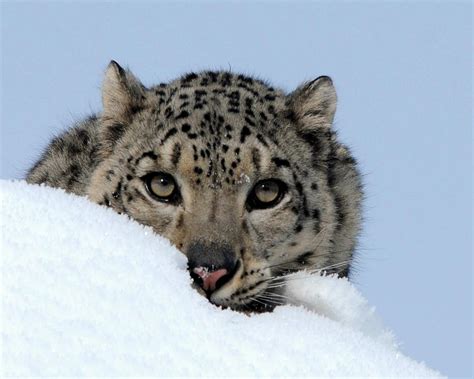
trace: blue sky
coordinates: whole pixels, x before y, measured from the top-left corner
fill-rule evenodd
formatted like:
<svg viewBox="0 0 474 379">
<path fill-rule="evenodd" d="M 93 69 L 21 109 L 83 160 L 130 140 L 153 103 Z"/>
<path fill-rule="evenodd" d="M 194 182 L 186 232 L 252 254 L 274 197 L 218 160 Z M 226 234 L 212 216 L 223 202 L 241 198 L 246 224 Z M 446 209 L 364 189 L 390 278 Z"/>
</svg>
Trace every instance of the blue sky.
<svg viewBox="0 0 474 379">
<path fill-rule="evenodd" d="M 472 4 L 468 2 L 138 2 L 107 3 L 91 2 L 2 2 L 2 39 L 1 178 L 21 178 L 53 135 L 89 113 L 100 111 L 100 86 L 104 69 L 111 58 L 128 67 L 147 85 L 169 80 L 187 71 L 209 68 L 225 68 L 259 76 L 290 92 L 301 82 L 324 74 L 333 77 L 339 98 L 335 125 L 343 141 L 348 144 L 359 159 L 366 183 L 366 221 L 354 281 L 399 338 L 405 353 L 451 376 L 470 376 L 472 372 L 472 13 Z"/>
</svg>

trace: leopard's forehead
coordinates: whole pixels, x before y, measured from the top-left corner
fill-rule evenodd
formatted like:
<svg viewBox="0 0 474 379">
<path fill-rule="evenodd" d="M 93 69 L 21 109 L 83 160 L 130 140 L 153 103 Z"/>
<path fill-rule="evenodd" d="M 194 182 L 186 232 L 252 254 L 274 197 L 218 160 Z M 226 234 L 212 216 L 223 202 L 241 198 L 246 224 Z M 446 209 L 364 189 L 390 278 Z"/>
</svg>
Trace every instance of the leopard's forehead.
<svg viewBox="0 0 474 379">
<path fill-rule="evenodd" d="M 273 119 L 278 111 L 284 107 L 285 95 L 282 91 L 278 90 L 262 81 L 242 75 L 233 74 L 229 72 L 219 72 L 208 71 L 199 73 L 190 73 L 168 84 L 161 84 L 149 90 L 158 97 L 157 103 L 164 111 L 167 118 L 179 118 L 196 111 L 208 108 L 220 109 L 222 116 L 241 116 L 246 124 L 253 127 L 266 125 L 269 120 Z"/>
<path fill-rule="evenodd" d="M 149 90 L 148 106 L 138 118 L 138 126 L 135 137 L 138 166 L 147 166 L 147 171 L 161 168 L 169 172 L 177 172 L 198 184 L 211 182 L 213 186 L 227 183 L 234 185 L 247 181 L 250 174 L 264 170 L 270 177 L 280 166 L 289 164 L 276 137 L 276 131 L 282 131 L 281 116 L 285 107 L 285 94 L 261 81 L 241 75 L 235 75 L 228 72 L 205 72 L 198 74 L 189 74 L 168 84 L 161 84 Z"/>
</svg>

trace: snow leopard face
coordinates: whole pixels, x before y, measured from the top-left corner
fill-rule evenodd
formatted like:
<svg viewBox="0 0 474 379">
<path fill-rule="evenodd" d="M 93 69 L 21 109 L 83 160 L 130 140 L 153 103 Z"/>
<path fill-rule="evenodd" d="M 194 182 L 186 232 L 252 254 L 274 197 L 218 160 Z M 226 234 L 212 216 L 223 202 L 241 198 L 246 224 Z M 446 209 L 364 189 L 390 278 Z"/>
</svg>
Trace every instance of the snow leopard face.
<svg viewBox="0 0 474 379">
<path fill-rule="evenodd" d="M 338 142 L 331 127 L 336 105 L 336 95 L 330 78 L 322 77 L 304 85 L 288 95 L 256 79 L 227 72 L 207 72 L 189 74 L 168 84 L 146 88 L 129 72 L 112 61 L 107 70 L 103 88 L 104 109 L 97 123 L 97 162 L 91 172 L 85 191 L 92 200 L 126 214 L 171 240 L 188 258 L 190 273 L 197 287 L 212 303 L 238 310 L 267 310 L 283 302 L 279 291 L 284 283 L 283 274 L 299 270 L 323 270 L 348 275 L 360 222 L 361 187 L 355 161 L 345 147 Z"/>
</svg>

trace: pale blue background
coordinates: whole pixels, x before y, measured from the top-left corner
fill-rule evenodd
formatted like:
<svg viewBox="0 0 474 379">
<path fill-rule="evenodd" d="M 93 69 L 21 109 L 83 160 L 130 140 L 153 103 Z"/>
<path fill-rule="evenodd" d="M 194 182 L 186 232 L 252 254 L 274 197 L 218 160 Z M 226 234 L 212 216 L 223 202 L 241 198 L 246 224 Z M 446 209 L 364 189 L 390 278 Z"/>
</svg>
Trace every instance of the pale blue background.
<svg viewBox="0 0 474 379">
<path fill-rule="evenodd" d="M 168 80 L 186 71 L 208 68 L 224 68 L 258 75 L 289 91 L 302 81 L 324 74 L 332 76 L 339 94 L 336 126 L 343 140 L 350 145 L 360 161 L 367 187 L 366 220 L 355 280 L 358 286 L 399 338 L 406 354 L 452 376 L 470 376 L 472 372 L 472 113 L 472 8 L 469 2 L 414 3 L 378 2 L 345 3 L 273 2 L 248 3 L 226 2 L 190 3 L 7 3 L 2 4 L 2 71 L 1 178 L 21 178 L 52 136 L 78 118 L 101 108 L 99 91 L 103 70 L 111 58 L 129 66 L 147 85 Z"/>
</svg>

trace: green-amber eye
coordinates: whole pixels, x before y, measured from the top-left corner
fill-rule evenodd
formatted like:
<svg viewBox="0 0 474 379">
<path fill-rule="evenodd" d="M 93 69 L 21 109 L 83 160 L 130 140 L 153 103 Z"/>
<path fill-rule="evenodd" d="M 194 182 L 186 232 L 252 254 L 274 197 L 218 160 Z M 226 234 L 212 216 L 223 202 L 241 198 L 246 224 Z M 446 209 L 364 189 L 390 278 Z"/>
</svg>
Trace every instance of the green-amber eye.
<svg viewBox="0 0 474 379">
<path fill-rule="evenodd" d="M 262 181 L 256 184 L 254 190 L 255 195 L 260 202 L 265 203 L 270 203 L 274 201 L 278 197 L 280 190 L 280 188 L 277 182 L 269 180 L 265 181 Z"/>
<path fill-rule="evenodd" d="M 145 184 L 148 191 L 151 195 L 161 201 L 165 201 L 166 202 L 174 200 L 176 197 L 178 190 L 176 183 L 172 175 L 166 173 L 160 172 L 148 174 L 144 178 Z"/>
<path fill-rule="evenodd" d="M 267 179 L 258 182 L 254 187 L 250 193 L 247 202 L 247 206 L 250 210 L 255 209 L 263 209 L 272 207 L 278 204 L 281 200 L 286 191 L 286 185 L 279 180 L 275 179 Z"/>
</svg>

